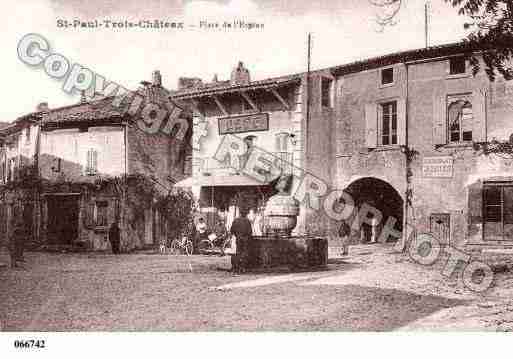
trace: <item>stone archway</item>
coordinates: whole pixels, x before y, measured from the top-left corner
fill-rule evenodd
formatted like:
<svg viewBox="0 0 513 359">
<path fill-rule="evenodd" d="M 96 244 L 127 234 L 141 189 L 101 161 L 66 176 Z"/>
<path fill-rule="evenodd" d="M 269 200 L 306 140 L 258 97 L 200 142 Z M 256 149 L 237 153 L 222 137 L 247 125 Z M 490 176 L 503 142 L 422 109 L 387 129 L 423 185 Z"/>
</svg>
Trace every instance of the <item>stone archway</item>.
<svg viewBox="0 0 513 359">
<path fill-rule="evenodd" d="M 352 182 L 345 190 L 353 198 L 356 209 L 356 214 L 363 204 L 369 205 L 379 210 L 383 217 L 382 221 L 373 229 L 367 224 L 363 224 L 359 233 L 352 235 L 360 238 L 360 242 L 368 242 L 372 239 L 377 239 L 384 224 L 389 217 L 393 217 L 397 220 L 394 228 L 402 232 L 404 202 L 400 194 L 392 185 L 385 181 L 374 177 L 363 177 Z"/>
</svg>

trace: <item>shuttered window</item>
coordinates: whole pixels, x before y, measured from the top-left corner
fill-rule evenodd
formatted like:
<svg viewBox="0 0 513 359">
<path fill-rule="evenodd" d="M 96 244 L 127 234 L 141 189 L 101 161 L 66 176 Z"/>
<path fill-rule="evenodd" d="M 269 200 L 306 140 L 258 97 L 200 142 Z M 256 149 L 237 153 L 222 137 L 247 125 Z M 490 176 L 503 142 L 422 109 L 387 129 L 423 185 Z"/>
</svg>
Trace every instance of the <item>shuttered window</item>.
<svg viewBox="0 0 513 359">
<path fill-rule="evenodd" d="M 484 214 L 483 218 L 484 226 L 484 238 L 487 240 L 509 240 L 513 239 L 513 183 L 496 184 L 492 183 L 490 184 L 485 184 L 483 188 L 483 204 Z"/>
<path fill-rule="evenodd" d="M 96 210 L 95 223 L 97 227 L 107 227 L 108 225 L 108 202 L 106 201 L 99 201 L 97 202 L 96 203 Z"/>
<path fill-rule="evenodd" d="M 85 171 L 87 175 L 96 175 L 98 171 L 98 151 L 94 149 L 90 149 L 87 153 L 86 170 L 87 171 Z"/>
<path fill-rule="evenodd" d="M 451 102 L 448 107 L 449 133 L 449 139 L 451 143 L 460 142 L 472 141 L 473 114 L 472 105 L 468 100 L 457 99 L 459 100 Z"/>
<path fill-rule="evenodd" d="M 394 145 L 398 143 L 397 132 L 397 101 L 394 101 L 381 104 L 381 145 Z"/>
</svg>

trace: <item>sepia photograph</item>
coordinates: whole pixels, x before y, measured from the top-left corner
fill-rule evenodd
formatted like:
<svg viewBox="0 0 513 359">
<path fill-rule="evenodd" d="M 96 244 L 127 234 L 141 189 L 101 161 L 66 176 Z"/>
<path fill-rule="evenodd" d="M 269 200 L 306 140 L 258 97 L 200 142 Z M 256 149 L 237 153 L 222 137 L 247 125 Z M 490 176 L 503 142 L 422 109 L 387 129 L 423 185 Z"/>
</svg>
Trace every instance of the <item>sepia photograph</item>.
<svg viewBox="0 0 513 359">
<path fill-rule="evenodd" d="M 431 339 L 474 354 L 493 355 L 513 328 L 513 0 L 5 0 L 1 19 L 0 196 L 0 356 L 8 358 L 28 352 L 77 356 L 94 349 L 105 355 L 125 354 L 235 357 L 349 355 L 385 356 L 384 348 L 393 343 L 412 354 L 404 345 L 429 348 L 423 334 L 439 334 Z"/>
</svg>

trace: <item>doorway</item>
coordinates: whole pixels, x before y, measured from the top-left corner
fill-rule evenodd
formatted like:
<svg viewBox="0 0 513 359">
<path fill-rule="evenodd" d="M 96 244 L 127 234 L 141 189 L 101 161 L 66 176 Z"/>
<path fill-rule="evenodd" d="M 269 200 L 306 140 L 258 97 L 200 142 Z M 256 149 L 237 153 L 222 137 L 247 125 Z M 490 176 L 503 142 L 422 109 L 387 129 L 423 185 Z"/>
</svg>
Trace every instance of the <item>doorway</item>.
<svg viewBox="0 0 513 359">
<path fill-rule="evenodd" d="M 78 235 L 79 202 L 79 195 L 48 195 L 46 197 L 48 218 L 47 227 L 47 232 L 48 244 L 57 245 L 70 245 L 77 239 Z"/>
<path fill-rule="evenodd" d="M 360 230 L 359 237 L 359 242 L 371 242 L 379 237 L 382 227 L 389 217 L 396 218 L 395 226 L 395 230 L 402 231 L 403 211 L 403 207 L 404 203 L 402 198 L 396 189 L 387 182 L 373 177 L 364 177 L 353 182 L 346 188 L 346 192 L 351 195 L 354 201 L 357 212 L 364 203 L 377 209 L 383 217 L 381 223 L 377 222 L 373 229 L 369 224 L 363 223 Z"/>
</svg>

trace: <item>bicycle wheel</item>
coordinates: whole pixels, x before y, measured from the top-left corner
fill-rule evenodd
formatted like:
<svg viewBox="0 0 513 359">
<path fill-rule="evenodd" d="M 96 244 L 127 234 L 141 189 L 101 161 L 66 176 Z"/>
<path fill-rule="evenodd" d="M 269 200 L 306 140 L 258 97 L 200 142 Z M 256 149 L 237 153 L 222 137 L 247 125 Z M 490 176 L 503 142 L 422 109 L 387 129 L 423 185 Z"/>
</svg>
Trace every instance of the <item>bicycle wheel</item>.
<svg viewBox="0 0 513 359">
<path fill-rule="evenodd" d="M 171 242 L 170 249 L 171 254 L 176 255 L 181 253 L 181 244 L 179 240 L 175 239 Z"/>
<path fill-rule="evenodd" d="M 223 241 L 220 248 L 221 250 L 221 255 L 224 256 L 226 255 L 226 251 L 228 248 L 228 251 L 231 247 L 232 241 L 231 243 L 230 237 L 228 237 L 223 240 Z"/>
<path fill-rule="evenodd" d="M 185 244 L 185 254 L 188 255 L 192 255 L 193 251 L 193 245 L 192 241 L 188 240 L 187 240 Z"/>
<path fill-rule="evenodd" d="M 200 250 L 211 250 L 215 247 L 214 246 L 213 242 L 207 239 L 205 239 L 200 242 L 200 247 L 199 245 Z"/>
</svg>

